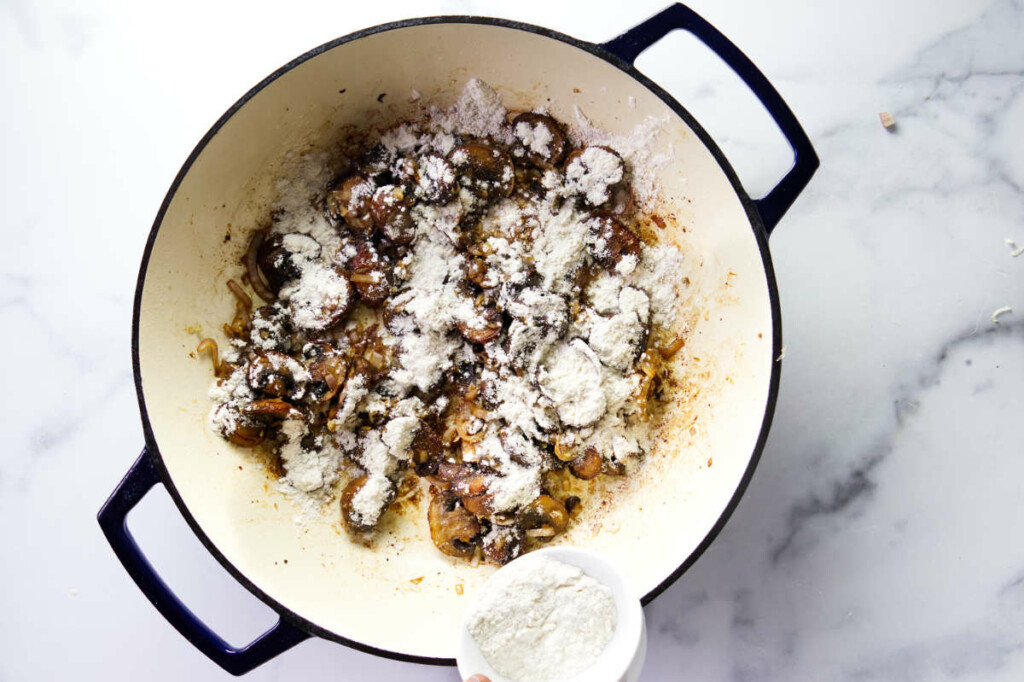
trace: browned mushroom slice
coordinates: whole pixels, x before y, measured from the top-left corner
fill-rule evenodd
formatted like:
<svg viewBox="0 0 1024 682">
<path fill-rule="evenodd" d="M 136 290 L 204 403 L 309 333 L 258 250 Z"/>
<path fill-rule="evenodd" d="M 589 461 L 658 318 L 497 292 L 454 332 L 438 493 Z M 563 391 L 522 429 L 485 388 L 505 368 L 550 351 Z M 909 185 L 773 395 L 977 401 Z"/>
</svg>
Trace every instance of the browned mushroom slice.
<svg viewBox="0 0 1024 682">
<path fill-rule="evenodd" d="M 390 292 L 388 265 L 372 243 L 364 241 L 355 242 L 356 253 L 350 264 L 351 272 L 351 282 L 355 287 L 364 303 L 373 308 L 378 308 L 384 304 Z"/>
<path fill-rule="evenodd" d="M 413 241 L 415 234 L 414 224 L 410 210 L 410 198 L 403 187 L 398 185 L 386 185 L 377 189 L 374 195 L 371 208 L 375 223 L 387 240 L 394 244 L 401 245 L 407 245 Z"/>
<path fill-rule="evenodd" d="M 387 172 L 391 167 L 395 155 L 384 145 L 378 143 L 365 152 L 361 158 L 356 163 L 360 172 L 369 177 L 373 177 Z"/>
<path fill-rule="evenodd" d="M 533 439 L 523 433 L 519 428 L 504 427 L 499 430 L 499 439 L 503 449 L 508 455 L 511 461 L 523 467 L 535 467 L 544 459 L 544 455 Z"/>
<path fill-rule="evenodd" d="M 565 155 L 567 147 L 566 137 L 558 123 L 550 116 L 534 113 L 523 113 L 513 118 L 512 125 L 516 143 L 513 149 L 513 156 L 524 157 L 532 163 L 545 168 L 553 167 L 561 162 Z"/>
<path fill-rule="evenodd" d="M 584 453 L 570 462 L 569 467 L 572 474 L 578 478 L 585 480 L 589 480 L 598 476 L 601 472 L 603 468 L 603 459 L 595 447 L 588 447 Z"/>
<path fill-rule="evenodd" d="M 424 155 L 419 159 L 415 190 L 416 196 L 428 203 L 435 204 L 443 204 L 449 202 L 455 194 L 457 187 L 457 180 L 456 173 L 452 165 L 442 156 L 433 153 Z"/>
<path fill-rule="evenodd" d="M 409 454 L 416 473 L 421 476 L 433 475 L 437 473 L 443 451 L 443 445 L 440 436 L 435 428 L 426 422 L 422 422 L 410 445 Z"/>
<path fill-rule="evenodd" d="M 493 308 L 482 308 L 475 317 L 469 320 L 458 320 L 456 325 L 460 334 L 471 343 L 484 344 L 494 339 L 502 332 L 502 321 L 501 314 Z"/>
<path fill-rule="evenodd" d="M 383 512 L 394 500 L 396 495 L 396 488 L 391 481 L 381 476 L 363 476 L 349 482 L 342 493 L 341 502 L 342 517 L 348 530 L 352 532 L 364 534 L 373 531 L 379 522 Z M 378 501 L 369 509 L 364 509 L 359 500 L 361 494 L 377 497 Z M 381 490 L 373 490 L 369 489 L 380 485 Z M 383 497 L 378 496 L 383 493 Z"/>
<path fill-rule="evenodd" d="M 453 480 L 451 486 L 451 492 L 457 496 L 468 511 L 479 516 L 487 515 L 493 513 L 493 496 L 488 492 L 488 480 L 483 474 L 476 473 Z"/>
<path fill-rule="evenodd" d="M 352 358 L 342 389 L 339 394 L 337 400 L 332 402 L 329 412 L 328 428 L 333 431 L 338 428 L 354 426 L 358 408 L 364 392 L 372 387 L 376 378 L 376 372 L 366 359 L 362 357 Z"/>
<path fill-rule="evenodd" d="M 345 271 L 338 265 L 327 266 L 315 263 L 311 268 L 309 280 L 301 282 L 299 287 L 291 293 L 288 302 L 292 325 L 309 332 L 322 332 L 337 326 L 352 308 L 356 300 L 352 285 Z"/>
<path fill-rule="evenodd" d="M 507 154 L 499 149 L 483 144 L 476 143 L 461 146 L 452 150 L 448 157 L 459 178 L 460 183 L 476 196 L 483 198 L 489 198 L 497 196 L 508 196 L 513 190 L 515 177 L 513 164 Z"/>
<path fill-rule="evenodd" d="M 419 171 L 419 166 L 414 158 L 410 157 L 399 157 L 392 165 L 392 173 L 396 181 L 408 190 L 412 190 L 417 182 Z"/>
<path fill-rule="evenodd" d="M 310 236 L 299 233 L 286 234 L 288 235 L 277 234 L 270 236 L 263 241 L 257 253 L 257 263 L 272 292 L 276 295 L 286 282 L 300 276 L 300 270 L 294 259 L 296 253 L 302 257 L 313 258 L 319 255 L 320 247 L 318 242 Z"/>
<path fill-rule="evenodd" d="M 342 220 L 355 232 L 366 237 L 370 237 L 374 229 L 374 222 L 371 208 L 374 193 L 376 188 L 373 182 L 362 175 L 354 174 L 343 179 L 328 191 L 326 201 L 326 210 L 331 217 L 337 220 Z"/>
<path fill-rule="evenodd" d="M 523 530 L 515 525 L 496 525 L 481 538 L 481 549 L 486 557 L 498 564 L 504 564 L 516 558 L 522 553 L 525 537 Z"/>
<path fill-rule="evenodd" d="M 521 508 L 517 514 L 518 525 L 526 531 L 527 536 L 545 539 L 552 537 L 564 531 L 568 524 L 569 516 L 564 506 L 549 495 L 543 494 L 525 506 Z"/>
<path fill-rule="evenodd" d="M 247 371 L 247 379 L 250 387 L 267 395 L 280 398 L 292 395 L 298 386 L 293 372 L 300 365 L 293 359 L 284 353 L 276 351 L 262 351 L 256 353 L 249 365 Z"/>
<path fill-rule="evenodd" d="M 233 444 L 243 447 L 254 447 L 262 443 L 265 439 L 265 434 L 266 430 L 264 425 L 255 423 L 246 423 L 240 420 L 231 431 L 225 434 L 226 439 Z"/>
<path fill-rule="evenodd" d="M 267 305 L 257 309 L 252 316 L 250 336 L 253 343 L 257 343 L 260 348 L 271 350 L 287 350 L 291 343 L 291 331 L 290 320 L 286 308 L 280 305 Z"/>
<path fill-rule="evenodd" d="M 448 491 L 441 491 L 431 499 L 428 511 L 428 522 L 432 539 L 436 547 L 444 554 L 455 557 L 468 558 L 473 555 L 475 544 L 481 532 L 480 524 L 474 515 L 464 508 L 457 497 Z"/>
<path fill-rule="evenodd" d="M 444 481 L 451 482 L 472 475 L 475 470 L 467 464 L 454 462 L 445 460 L 439 463 L 436 473 L 437 477 Z"/>
<path fill-rule="evenodd" d="M 283 248 L 281 235 L 274 235 L 264 240 L 257 253 L 257 262 L 270 290 L 276 294 L 287 280 L 297 277 L 299 273 L 297 269 L 291 261 L 291 254 Z"/>
<path fill-rule="evenodd" d="M 613 190 L 611 198 L 600 210 L 608 215 L 619 218 L 627 216 L 633 212 L 634 208 L 634 199 L 631 187 L 627 183 L 623 183 Z"/>
<path fill-rule="evenodd" d="M 307 359 L 306 368 L 310 375 L 310 381 L 307 386 L 307 390 L 310 397 L 317 402 L 326 402 L 335 396 L 344 383 L 347 371 L 347 364 L 343 355 L 326 342 L 309 343 L 303 350 L 303 355 Z"/>
<path fill-rule="evenodd" d="M 564 166 L 566 185 L 569 189 L 582 196 L 587 203 L 595 207 L 604 205 L 611 199 L 615 192 L 625 181 L 625 165 L 620 155 L 612 149 L 601 146 L 592 146 L 572 152 L 567 156 Z"/>
<path fill-rule="evenodd" d="M 246 404 L 241 410 L 242 414 L 249 418 L 263 420 L 293 418 L 300 419 L 304 416 L 301 412 L 289 403 L 280 399 L 275 398 L 256 400 Z"/>
<path fill-rule="evenodd" d="M 597 216 L 588 221 L 589 233 L 588 244 L 592 256 L 597 263 L 608 269 L 613 269 L 626 256 L 640 257 L 640 240 L 632 231 L 617 220 L 609 216 Z"/>
</svg>

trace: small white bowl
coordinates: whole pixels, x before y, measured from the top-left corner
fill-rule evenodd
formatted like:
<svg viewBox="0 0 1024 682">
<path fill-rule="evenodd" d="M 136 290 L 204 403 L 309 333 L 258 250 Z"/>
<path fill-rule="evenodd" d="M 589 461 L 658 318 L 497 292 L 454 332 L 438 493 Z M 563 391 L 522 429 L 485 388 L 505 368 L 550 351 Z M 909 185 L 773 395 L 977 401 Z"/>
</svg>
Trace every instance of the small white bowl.
<svg viewBox="0 0 1024 682">
<path fill-rule="evenodd" d="M 544 557 L 572 565 L 610 588 L 617 612 L 617 622 L 613 636 L 593 665 L 575 676 L 561 679 L 556 682 L 637 682 L 646 654 L 646 629 L 644 615 L 639 599 L 628 583 L 623 573 L 609 561 L 592 551 L 569 546 L 543 548 L 529 553 L 509 564 Z M 483 656 L 467 628 L 467 618 L 480 594 L 486 589 L 486 584 L 470 597 L 470 602 L 459 628 L 459 640 L 457 650 L 457 666 L 463 680 L 475 674 L 487 675 L 492 682 L 511 682 L 508 678 L 496 672 Z"/>
</svg>

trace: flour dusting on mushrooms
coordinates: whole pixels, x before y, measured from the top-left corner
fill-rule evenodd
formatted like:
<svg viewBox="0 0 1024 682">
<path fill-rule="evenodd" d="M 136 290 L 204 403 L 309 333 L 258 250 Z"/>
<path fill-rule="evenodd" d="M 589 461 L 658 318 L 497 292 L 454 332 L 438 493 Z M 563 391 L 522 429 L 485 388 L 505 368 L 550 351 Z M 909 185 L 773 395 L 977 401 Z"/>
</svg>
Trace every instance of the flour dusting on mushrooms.
<svg viewBox="0 0 1024 682">
<path fill-rule="evenodd" d="M 455 106 L 385 131 L 374 145 L 351 158 L 310 153 L 294 159 L 266 228 L 256 233 L 247 256 L 247 279 L 266 304 L 253 310 L 240 295 L 237 317 L 224 329 L 230 337 L 212 391 L 211 426 L 233 444 L 269 451 L 281 474 L 281 486 L 299 498 L 320 503 L 339 496 L 342 516 L 352 535 L 370 538 L 387 514 L 404 477 L 419 475 L 433 483 L 428 513 L 433 541 L 446 555 L 470 557 L 478 551 L 500 564 L 565 530 L 570 517 L 563 501 L 549 494 L 546 477 L 567 469 L 578 478 L 630 474 L 650 447 L 650 413 L 657 408 L 659 387 L 667 372 L 658 349 L 670 341 L 685 267 L 678 248 L 643 238 L 639 227 L 653 195 L 634 186 L 642 174 L 636 164 L 653 162 L 633 137 L 618 147 L 609 135 L 590 145 L 550 116 L 536 112 L 509 115 L 493 88 L 472 79 Z M 639 133 L 649 143 L 653 127 Z"/>
</svg>

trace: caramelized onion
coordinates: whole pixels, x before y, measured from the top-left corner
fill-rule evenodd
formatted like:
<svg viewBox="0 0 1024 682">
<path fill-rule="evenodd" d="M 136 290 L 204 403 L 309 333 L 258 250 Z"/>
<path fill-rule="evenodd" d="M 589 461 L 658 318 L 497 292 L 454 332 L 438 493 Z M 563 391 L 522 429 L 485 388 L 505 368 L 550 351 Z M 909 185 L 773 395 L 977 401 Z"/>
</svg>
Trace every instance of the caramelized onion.
<svg viewBox="0 0 1024 682">
<path fill-rule="evenodd" d="M 270 290 L 264 282 L 257 263 L 258 259 L 258 253 L 267 235 L 267 230 L 258 230 L 254 234 L 244 258 L 244 263 L 250 284 L 255 292 L 260 298 L 269 303 L 275 301 L 277 297 Z"/>
<path fill-rule="evenodd" d="M 219 352 L 217 342 L 211 338 L 203 338 L 196 347 L 196 352 L 201 354 L 205 352 L 210 352 L 215 376 L 220 376 L 222 367 L 219 356 Z"/>
<path fill-rule="evenodd" d="M 230 278 L 227 282 L 227 286 L 232 293 L 236 297 L 238 304 L 239 312 L 245 311 L 246 313 L 252 309 L 252 300 L 237 282 Z"/>
<path fill-rule="evenodd" d="M 685 346 L 686 339 L 683 335 L 679 335 L 674 338 L 674 340 L 662 346 L 658 349 L 661 355 L 666 359 L 672 358 L 675 354 Z"/>
</svg>

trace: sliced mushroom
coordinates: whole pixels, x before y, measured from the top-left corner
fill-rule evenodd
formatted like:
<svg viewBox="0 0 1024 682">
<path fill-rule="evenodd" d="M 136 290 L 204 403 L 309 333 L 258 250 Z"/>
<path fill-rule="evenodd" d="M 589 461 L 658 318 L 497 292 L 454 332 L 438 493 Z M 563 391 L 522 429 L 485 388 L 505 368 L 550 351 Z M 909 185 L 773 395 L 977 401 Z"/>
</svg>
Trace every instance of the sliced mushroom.
<svg viewBox="0 0 1024 682">
<path fill-rule="evenodd" d="M 518 428 L 504 427 L 499 432 L 499 438 L 503 449 L 512 461 L 523 467 L 533 467 L 541 465 L 545 457 L 535 441 L 526 435 Z"/>
<path fill-rule="evenodd" d="M 623 183 L 613 190 L 610 199 L 600 210 L 605 213 L 611 216 L 620 218 L 629 215 L 633 211 L 635 203 L 631 187 L 627 183 Z"/>
<path fill-rule="evenodd" d="M 416 196 L 428 203 L 435 204 L 443 204 L 449 202 L 454 195 L 457 188 L 457 180 L 456 173 L 451 163 L 443 157 L 436 154 L 426 154 L 419 159 L 415 191 Z"/>
<path fill-rule="evenodd" d="M 603 459 L 597 449 L 591 446 L 587 448 L 584 453 L 570 462 L 569 467 L 572 474 L 578 478 L 585 480 L 590 480 L 596 477 L 602 472 L 603 466 Z"/>
<path fill-rule="evenodd" d="M 410 157 L 400 157 L 392 164 L 391 171 L 396 181 L 407 189 L 411 191 L 414 187 L 417 181 L 419 170 L 419 166 L 414 158 Z"/>
<path fill-rule="evenodd" d="M 432 498 L 428 511 L 428 521 L 432 540 L 437 548 L 446 555 L 463 558 L 470 558 L 474 551 L 474 546 L 481 532 L 480 524 L 474 515 L 464 508 L 458 498 L 450 492 L 442 491 Z"/>
<path fill-rule="evenodd" d="M 617 220 L 609 216 L 598 216 L 589 220 L 587 224 L 589 229 L 588 242 L 591 255 L 596 262 L 607 269 L 614 269 L 625 256 L 640 257 L 640 240 L 632 231 Z"/>
<path fill-rule="evenodd" d="M 374 245 L 367 241 L 359 241 L 355 243 L 356 253 L 350 263 L 351 273 L 351 280 L 359 294 L 361 300 L 372 308 L 379 308 L 387 300 L 390 290 L 389 266 Z"/>
<path fill-rule="evenodd" d="M 469 512 L 478 516 L 486 516 L 494 512 L 493 503 L 493 497 L 488 494 L 473 496 L 466 496 L 460 499 L 462 503 Z"/>
<path fill-rule="evenodd" d="M 567 147 L 567 139 L 559 124 L 550 116 L 534 113 L 524 113 L 518 115 L 512 122 L 513 132 L 517 142 L 513 149 L 513 156 L 524 157 L 533 164 L 546 168 L 554 167 L 561 162 L 565 155 Z"/>
<path fill-rule="evenodd" d="M 496 525 L 492 526 L 492 530 L 483 536 L 481 542 L 481 549 L 486 557 L 498 564 L 504 564 L 518 557 L 522 553 L 525 539 L 525 535 L 522 529 L 515 525 Z"/>
<path fill-rule="evenodd" d="M 288 349 L 291 343 L 291 327 L 290 320 L 285 307 L 280 304 L 261 306 L 254 312 L 250 325 L 250 340 L 260 348 L 264 349 L 284 351 Z"/>
<path fill-rule="evenodd" d="M 353 307 L 355 300 L 352 283 L 339 265 L 326 266 L 317 264 L 312 268 L 311 279 L 314 284 L 302 286 L 292 292 L 288 303 L 294 325 L 308 332 L 322 332 L 336 327 Z"/>
<path fill-rule="evenodd" d="M 415 236 L 415 230 L 410 208 L 410 198 L 405 189 L 399 185 L 384 185 L 376 190 L 372 201 L 371 210 L 375 223 L 387 240 L 396 245 L 407 245 L 412 242 Z"/>
<path fill-rule="evenodd" d="M 273 398 L 256 400 L 246 404 L 241 410 L 242 414 L 249 418 L 263 420 L 272 419 L 277 420 L 289 418 L 303 419 L 303 414 L 291 404 L 281 399 Z"/>
<path fill-rule="evenodd" d="M 347 371 L 347 364 L 343 355 L 327 342 L 314 342 L 306 345 L 303 349 L 303 354 L 306 359 L 306 368 L 310 375 L 310 380 L 307 386 L 307 395 L 316 402 L 325 402 L 333 398 L 344 384 Z"/>
<path fill-rule="evenodd" d="M 287 235 L 277 234 L 273 235 L 263 241 L 257 252 L 257 263 L 272 292 L 276 295 L 285 283 L 300 276 L 300 271 L 294 257 L 297 253 L 309 258 L 314 258 L 320 254 L 320 244 L 310 236 L 299 233 L 292 233 Z"/>
<path fill-rule="evenodd" d="M 364 475 L 348 483 L 342 494 L 340 503 L 344 522 L 349 530 L 356 533 L 369 533 L 375 529 L 383 511 L 395 499 L 396 489 L 393 483 L 382 476 L 372 476 Z M 370 492 L 375 495 L 384 493 L 380 500 L 381 504 L 367 515 L 365 511 L 357 508 L 357 496 Z M 368 486 L 380 486 L 381 490 L 367 490 Z"/>
<path fill-rule="evenodd" d="M 483 308 L 472 320 L 458 320 L 456 325 L 460 334 L 469 342 L 479 344 L 485 344 L 500 335 L 502 328 L 502 321 L 501 314 L 493 308 Z"/>
<path fill-rule="evenodd" d="M 356 163 L 360 172 L 369 177 L 373 177 L 387 172 L 391 167 L 394 157 L 393 153 L 383 144 L 376 144 L 368 150 L 365 153 Z"/>
<path fill-rule="evenodd" d="M 297 269 L 291 261 L 291 254 L 283 248 L 282 235 L 275 235 L 264 240 L 257 253 L 257 263 L 271 291 L 276 294 L 287 280 L 297 277 L 299 273 Z"/>
<path fill-rule="evenodd" d="M 457 496 L 468 511 L 479 516 L 483 516 L 493 513 L 493 497 L 488 490 L 488 480 L 483 474 L 475 473 L 468 476 L 455 479 L 451 485 L 451 492 Z"/>
<path fill-rule="evenodd" d="M 479 376 L 479 368 L 474 361 L 466 358 L 458 358 L 454 363 L 448 374 L 447 384 L 463 395 L 472 386 L 478 382 Z"/>
<path fill-rule="evenodd" d="M 265 426 L 261 424 L 253 423 L 242 420 L 238 420 L 233 430 L 225 434 L 226 439 L 233 444 L 243 447 L 254 447 L 261 444 L 265 440 L 266 434 Z"/>
<path fill-rule="evenodd" d="M 440 436 L 435 428 L 426 422 L 422 422 L 413 439 L 409 449 L 409 454 L 416 473 L 421 476 L 433 475 L 437 473 L 443 452 L 443 445 Z"/>
<path fill-rule="evenodd" d="M 476 196 L 484 199 L 511 194 L 514 187 L 515 176 L 513 163 L 506 153 L 490 145 L 475 143 L 461 146 L 452 150 L 448 157 L 459 178 L 460 183 Z"/>
<path fill-rule="evenodd" d="M 297 382 L 293 372 L 296 362 L 289 355 L 276 351 L 258 351 L 249 364 L 247 371 L 247 379 L 251 388 L 264 394 L 278 398 L 282 398 L 292 395 L 297 387 Z"/>
<path fill-rule="evenodd" d="M 568 525 L 569 517 L 568 513 L 562 504 L 549 495 L 543 494 L 519 510 L 517 517 L 518 525 L 525 530 L 528 536 L 542 538 L 550 538 L 564 531 Z"/>
<path fill-rule="evenodd" d="M 467 477 L 473 474 L 475 470 L 467 464 L 454 462 L 445 460 L 439 463 L 436 474 L 438 478 L 449 483 L 461 478 Z"/>
<path fill-rule="evenodd" d="M 342 220 L 355 232 L 367 238 L 371 236 L 375 227 L 372 212 L 372 202 L 376 187 L 372 181 L 359 174 L 355 174 L 342 179 L 328 191 L 326 201 L 326 208 L 328 215 L 336 220 Z"/>
<path fill-rule="evenodd" d="M 612 149 L 602 146 L 592 146 L 572 152 L 567 156 L 564 167 L 566 186 L 572 191 L 582 196 L 587 204 L 596 207 L 606 204 L 625 181 L 625 164 L 620 155 Z"/>
</svg>

